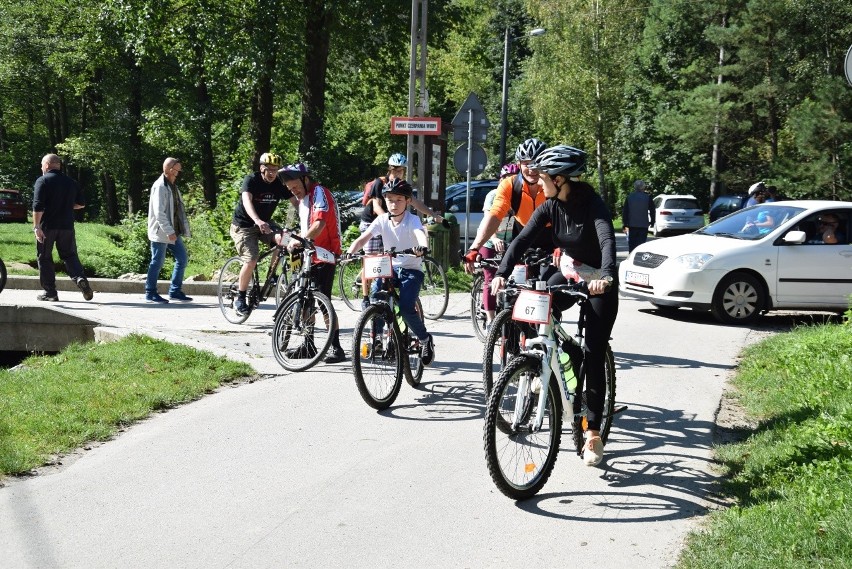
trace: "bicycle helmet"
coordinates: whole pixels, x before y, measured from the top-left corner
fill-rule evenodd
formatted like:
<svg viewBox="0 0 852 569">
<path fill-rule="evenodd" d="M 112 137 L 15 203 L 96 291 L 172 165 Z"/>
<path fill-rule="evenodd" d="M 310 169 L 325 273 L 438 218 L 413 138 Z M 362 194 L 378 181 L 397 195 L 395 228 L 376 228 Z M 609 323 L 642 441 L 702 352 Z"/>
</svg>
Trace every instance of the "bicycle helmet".
<svg viewBox="0 0 852 569">
<path fill-rule="evenodd" d="M 395 153 L 389 157 L 388 162 L 389 167 L 407 167 L 407 160 L 406 156 L 400 153 Z"/>
<path fill-rule="evenodd" d="M 285 179 L 289 180 L 298 179 L 302 179 L 310 174 L 308 167 L 303 163 L 297 163 L 288 165 L 279 171 L 279 175 Z"/>
<path fill-rule="evenodd" d="M 546 147 L 545 143 L 536 138 L 529 138 L 520 144 L 517 148 L 515 153 L 515 157 L 518 162 L 523 161 L 527 161 L 535 159 Z"/>
<path fill-rule="evenodd" d="M 260 165 L 275 166 L 280 168 L 283 164 L 282 157 L 276 154 L 272 153 L 263 153 L 260 157 L 259 161 Z"/>
<path fill-rule="evenodd" d="M 393 194 L 401 195 L 410 199 L 413 195 L 413 190 L 411 185 L 407 181 L 400 179 L 389 180 L 382 188 L 382 195 Z"/>
<path fill-rule="evenodd" d="M 749 188 L 748 193 L 749 196 L 752 196 L 761 191 L 766 191 L 765 183 L 762 181 L 754 184 Z"/>
<path fill-rule="evenodd" d="M 577 177 L 585 171 L 587 156 L 585 152 L 579 149 L 565 145 L 558 145 L 544 150 L 528 165 L 530 169 L 546 173 L 551 177 L 559 175 L 569 178 Z"/>
<path fill-rule="evenodd" d="M 518 174 L 520 170 L 516 163 L 509 163 L 504 165 L 501 169 L 500 176 L 500 180 L 509 176 Z"/>
</svg>

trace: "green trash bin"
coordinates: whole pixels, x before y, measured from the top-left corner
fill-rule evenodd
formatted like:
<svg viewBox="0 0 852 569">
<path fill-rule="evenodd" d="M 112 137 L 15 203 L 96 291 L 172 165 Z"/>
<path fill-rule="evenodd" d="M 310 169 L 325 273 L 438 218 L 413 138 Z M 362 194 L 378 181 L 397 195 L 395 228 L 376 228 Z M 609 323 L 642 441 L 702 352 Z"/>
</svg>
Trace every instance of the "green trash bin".
<svg viewBox="0 0 852 569">
<path fill-rule="evenodd" d="M 444 216 L 450 224 L 448 231 L 447 246 L 448 250 L 447 261 L 451 267 L 456 267 L 461 263 L 461 259 L 459 253 L 462 246 L 461 241 L 460 226 L 456 217 L 452 213 L 448 213 Z"/>
<path fill-rule="evenodd" d="M 446 271 L 448 267 L 449 257 L 448 239 L 451 231 L 439 224 L 433 224 L 426 227 L 428 233 L 430 254 Z"/>
</svg>

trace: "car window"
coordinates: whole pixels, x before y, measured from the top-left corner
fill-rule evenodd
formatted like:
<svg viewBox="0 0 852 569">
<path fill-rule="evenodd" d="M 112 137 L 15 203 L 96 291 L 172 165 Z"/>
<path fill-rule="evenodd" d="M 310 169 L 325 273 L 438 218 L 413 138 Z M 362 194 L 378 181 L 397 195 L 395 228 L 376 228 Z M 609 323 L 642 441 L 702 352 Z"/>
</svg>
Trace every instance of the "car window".
<svg viewBox="0 0 852 569">
<path fill-rule="evenodd" d="M 827 218 L 832 221 L 836 219 L 838 224 L 833 225 L 834 233 L 838 240 L 836 244 L 845 245 L 849 243 L 849 216 L 847 212 L 831 210 L 826 210 L 811 215 L 799 222 L 794 228 L 806 233 L 806 244 L 830 245 L 834 243 L 824 243 L 823 236 L 826 226 L 820 223 L 822 219 Z"/>
<path fill-rule="evenodd" d="M 663 207 L 671 209 L 700 209 L 699 203 L 695 200 L 684 198 L 674 198 L 670 199 L 667 199 Z"/>
<path fill-rule="evenodd" d="M 15 192 L 0 191 L 0 199 L 9 200 L 15 202 L 23 202 L 19 194 Z"/>
<path fill-rule="evenodd" d="M 758 205 L 738 211 L 716 221 L 698 231 L 698 233 L 723 237 L 748 240 L 754 240 L 761 239 L 783 223 L 804 211 L 801 207 L 784 206 Z"/>
</svg>

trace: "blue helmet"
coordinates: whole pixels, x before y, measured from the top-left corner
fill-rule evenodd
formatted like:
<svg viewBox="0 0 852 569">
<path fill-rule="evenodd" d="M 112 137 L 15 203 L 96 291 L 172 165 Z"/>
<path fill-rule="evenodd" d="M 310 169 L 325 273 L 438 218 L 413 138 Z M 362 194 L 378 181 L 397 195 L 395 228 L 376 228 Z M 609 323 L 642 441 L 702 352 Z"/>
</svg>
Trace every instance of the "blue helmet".
<svg viewBox="0 0 852 569">
<path fill-rule="evenodd" d="M 388 161 L 388 165 L 392 167 L 407 167 L 407 160 L 406 156 L 400 153 L 395 153 L 389 157 Z"/>
</svg>

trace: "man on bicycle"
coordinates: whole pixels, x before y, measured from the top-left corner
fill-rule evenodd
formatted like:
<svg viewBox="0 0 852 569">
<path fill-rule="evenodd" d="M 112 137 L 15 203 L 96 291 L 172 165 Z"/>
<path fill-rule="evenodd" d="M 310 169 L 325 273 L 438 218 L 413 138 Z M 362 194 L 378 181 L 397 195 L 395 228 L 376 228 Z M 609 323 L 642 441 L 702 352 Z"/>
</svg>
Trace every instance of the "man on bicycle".
<svg viewBox="0 0 852 569">
<path fill-rule="evenodd" d="M 337 205 L 330 191 L 321 185 L 311 180 L 309 170 L 304 163 L 295 163 L 282 169 L 280 175 L 285 181 L 286 186 L 296 199 L 300 223 L 300 237 L 313 240 L 315 244 L 337 255 L 341 255 L 341 235 Z M 312 267 L 312 273 L 318 288 L 322 293 L 331 298 L 336 265 L 323 262 L 315 258 Z M 325 363 L 338 363 L 347 359 L 339 339 L 339 329 L 331 330 L 332 342 L 331 348 L 325 359 Z M 288 350 L 288 357 L 296 359 L 315 357 L 317 348 L 308 340 L 303 344 L 292 350 Z M 302 245 L 293 239 L 287 246 L 291 252 Z"/>
<path fill-rule="evenodd" d="M 388 168 L 386 176 L 376 178 L 371 187 L 368 200 L 362 211 L 359 227 L 359 231 L 363 234 L 376 218 L 387 213 L 387 207 L 383 195 L 383 189 L 385 184 L 393 180 L 406 180 L 407 160 L 406 156 L 400 153 L 395 153 L 388 158 Z M 416 210 L 424 215 L 433 217 L 435 221 L 449 227 L 449 223 L 438 213 L 434 211 L 423 202 L 412 195 L 410 205 Z M 374 236 L 364 247 L 365 252 L 369 254 L 383 251 L 383 244 L 381 236 Z M 371 280 L 362 277 L 362 309 L 369 305 L 369 297 Z"/>
<path fill-rule="evenodd" d="M 234 303 L 234 310 L 241 315 L 247 315 L 250 309 L 246 301 L 246 293 L 259 257 L 259 241 L 271 246 L 273 242 L 280 245 L 280 235 L 269 222 L 279 202 L 283 199 L 291 199 L 295 205 L 292 194 L 278 177 L 278 172 L 283 163 L 282 158 L 274 153 L 263 153 L 260 158 L 260 170 L 245 177 L 240 188 L 240 198 L 237 203 L 232 219 L 230 233 L 243 264 L 238 279 L 238 297 Z"/>
<path fill-rule="evenodd" d="M 400 250 L 412 248 L 419 252 L 417 257 L 401 257 L 394 261 L 395 269 L 399 283 L 399 303 L 400 313 L 411 331 L 415 334 L 420 342 L 421 360 L 424 366 L 430 365 L 434 359 L 434 347 L 433 338 L 427 331 L 424 323 L 415 308 L 424 276 L 421 268 L 422 262 L 420 258 L 426 252 L 428 242 L 426 232 L 419 218 L 407 210 L 413 195 L 412 185 L 401 179 L 388 180 L 383 188 L 382 193 L 388 209 L 388 213 L 378 216 L 357 240 L 351 244 L 347 252 L 350 254 L 362 249 L 375 236 L 381 236 L 384 248 Z"/>
</svg>

